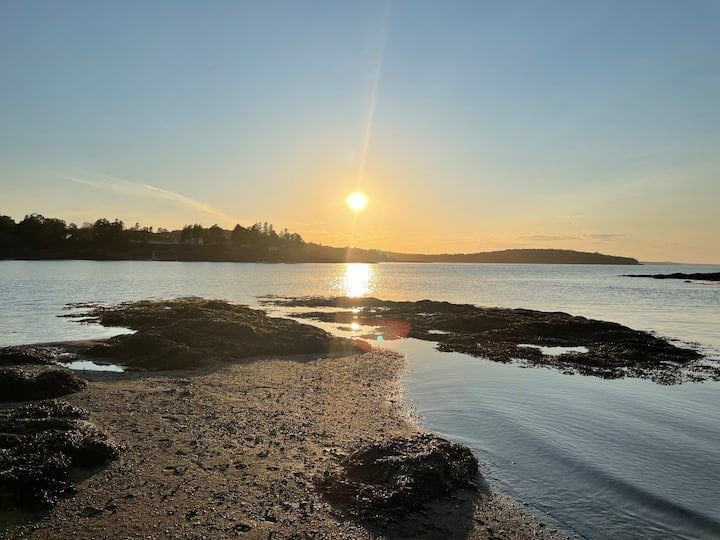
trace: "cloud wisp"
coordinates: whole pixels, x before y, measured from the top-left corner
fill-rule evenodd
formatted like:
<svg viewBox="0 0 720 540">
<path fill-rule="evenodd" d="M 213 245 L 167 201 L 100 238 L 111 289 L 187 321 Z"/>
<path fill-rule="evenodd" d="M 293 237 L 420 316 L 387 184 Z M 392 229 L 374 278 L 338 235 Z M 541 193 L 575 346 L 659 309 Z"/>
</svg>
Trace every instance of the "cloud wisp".
<svg viewBox="0 0 720 540">
<path fill-rule="evenodd" d="M 240 222 L 238 218 L 210 205 L 175 192 L 147 184 L 132 181 L 98 173 L 92 173 L 92 179 L 61 173 L 57 175 L 66 180 L 93 188 L 131 197 L 143 199 L 169 202 L 179 208 L 201 213 L 219 220 L 228 226 Z"/>
</svg>

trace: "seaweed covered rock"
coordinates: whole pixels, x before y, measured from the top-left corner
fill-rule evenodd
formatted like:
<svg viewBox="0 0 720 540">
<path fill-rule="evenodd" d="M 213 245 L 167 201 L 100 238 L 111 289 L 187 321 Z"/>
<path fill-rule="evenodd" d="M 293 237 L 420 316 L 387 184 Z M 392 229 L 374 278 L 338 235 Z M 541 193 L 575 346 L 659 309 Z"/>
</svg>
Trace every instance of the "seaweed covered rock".
<svg viewBox="0 0 720 540">
<path fill-rule="evenodd" d="M 33 509 L 52 506 L 59 497 L 74 493 L 74 485 L 71 478 L 73 472 L 78 469 L 99 466 L 117 457 L 118 450 L 105 434 L 87 420 L 87 412 L 63 402 L 49 401 L 13 409 L 0 410 L 0 496 L 0 500 L 9 500 L 18 507 L 24 509 Z"/>
<path fill-rule="evenodd" d="M 672 384 L 690 380 L 720 380 L 720 368 L 716 363 L 704 362 L 701 353 L 690 348 L 678 346 L 660 337 L 616 323 L 591 319 L 560 312 L 547 312 L 524 309 L 493 308 L 426 300 L 411 302 L 386 301 L 374 298 L 310 298 L 269 299 L 267 303 L 288 307 L 324 308 L 320 311 L 294 313 L 294 317 L 346 324 L 354 323 L 373 328 L 372 332 L 363 337 L 376 339 L 379 334 L 385 339 L 407 337 L 436 342 L 440 351 L 459 352 L 500 362 L 524 361 L 528 365 L 553 367 L 568 373 L 575 373 L 611 379 L 627 377 L 647 378 L 662 384 Z M 560 354 L 546 353 L 543 348 L 561 348 Z"/>
<path fill-rule="evenodd" d="M 0 366 L 33 365 L 49 365 L 54 363 L 58 357 L 59 351 L 50 347 L 24 346 L 13 346 L 0 348 Z"/>
<path fill-rule="evenodd" d="M 385 516 L 390 513 L 402 514 L 422 508 L 426 504 L 440 497 L 447 496 L 460 489 L 475 489 L 478 475 L 478 461 L 469 448 L 429 434 L 423 434 L 408 438 L 395 438 L 385 443 L 372 445 L 361 449 L 341 459 L 337 469 L 326 473 L 317 483 L 330 500 L 354 516 L 373 519 Z"/>
<path fill-rule="evenodd" d="M 197 298 L 184 298 L 172 300 L 131 302 L 108 307 L 94 307 L 80 316 L 89 317 L 105 326 L 118 326 L 136 330 L 135 334 L 117 336 L 89 350 L 87 354 L 108 358 L 129 367 L 159 370 L 193 368 L 208 364 L 212 360 L 228 360 L 252 356 L 339 352 L 347 353 L 359 351 L 352 341 L 335 337 L 324 330 L 289 319 L 269 317 L 265 312 L 223 301 Z"/>
<path fill-rule="evenodd" d="M 152 331 L 143 331 L 138 333 L 118 336 L 111 338 L 106 342 L 94 346 L 88 350 L 88 355 L 109 358 L 126 366 L 139 367 L 155 370 L 192 369 L 200 367 L 207 355 L 202 351 L 163 337 Z"/>
<path fill-rule="evenodd" d="M 39 369 L 14 367 L 0 369 L 0 402 L 28 401 L 53 398 L 79 391 L 85 387 L 86 383 L 71 371 L 60 367 L 44 367 Z"/>
</svg>

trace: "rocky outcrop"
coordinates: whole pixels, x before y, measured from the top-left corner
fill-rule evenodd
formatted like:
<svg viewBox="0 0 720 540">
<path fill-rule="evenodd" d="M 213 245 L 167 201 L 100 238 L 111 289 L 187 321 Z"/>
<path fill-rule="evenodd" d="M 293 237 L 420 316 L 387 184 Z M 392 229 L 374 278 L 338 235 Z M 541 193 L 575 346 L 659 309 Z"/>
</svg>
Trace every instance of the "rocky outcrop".
<svg viewBox="0 0 720 540">
<path fill-rule="evenodd" d="M 561 312 L 546 312 L 523 309 L 490 308 L 425 300 L 414 302 L 395 302 L 369 298 L 340 298 L 325 298 L 271 299 L 269 303 L 289 307 L 336 308 L 332 310 L 296 313 L 292 316 L 342 324 L 356 323 L 370 328 L 364 338 L 371 340 L 409 337 L 436 342 L 438 350 L 464 353 L 500 362 L 522 361 L 529 365 L 554 367 L 565 372 L 608 378 L 636 377 L 650 379 L 663 384 L 672 384 L 688 380 L 720 379 L 720 367 L 711 363 L 703 363 L 701 355 L 695 350 L 677 346 L 662 338 L 615 323 L 590 319 Z M 559 354 L 545 354 L 541 347 L 573 348 Z M 578 352 L 577 347 L 585 347 L 588 352 Z"/>
<path fill-rule="evenodd" d="M 0 525 L 9 525 L 13 520 L 3 523 L 3 516 L 14 516 L 22 521 L 22 513 L 52 506 L 59 497 L 72 494 L 78 471 L 101 464 L 117 456 L 117 450 L 104 433 L 87 421 L 87 413 L 64 402 L 44 401 L 24 406 L 15 404 L 13 408 L 0 408 Z M 51 365 L 58 357 L 59 351 L 53 348 L 23 346 L 0 349 L 0 365 L 9 367 L 0 367 L 0 402 L 22 402 L 48 399 L 76 392 L 86 387 L 86 383 L 67 368 Z"/>
<path fill-rule="evenodd" d="M 64 402 L 50 401 L 13 409 L 0 410 L 0 495 L 20 509 L 33 509 L 51 506 L 59 497 L 74 493 L 72 475 L 80 469 L 100 465 L 117 457 L 117 449 L 104 433 L 86 421 L 87 413 Z"/>
<path fill-rule="evenodd" d="M 404 514 L 421 508 L 426 504 L 438 498 L 448 496 L 460 489 L 475 488 L 478 477 L 478 461 L 468 448 L 429 434 L 421 434 L 408 438 L 395 438 L 386 442 L 364 447 L 341 459 L 337 468 L 327 472 L 318 482 L 319 486 L 331 502 L 353 516 L 372 519 L 383 518 L 393 514 Z"/>
<path fill-rule="evenodd" d="M 96 306 L 77 316 L 93 320 L 105 326 L 125 327 L 135 330 L 135 334 L 117 336 L 86 351 L 92 356 L 106 358 L 129 367 L 151 370 L 192 369 L 212 362 L 267 355 L 293 355 L 311 353 L 350 353 L 359 351 L 352 341 L 338 338 L 319 328 L 288 319 L 270 317 L 263 311 L 223 301 L 197 298 L 184 298 L 171 300 L 133 302 L 107 307 Z"/>
<path fill-rule="evenodd" d="M 55 348 L 31 346 L 24 345 L 22 346 L 13 346 L 0 348 L 0 366 L 27 365 L 49 365 L 54 363 L 57 359 L 59 351 Z"/>
<path fill-rule="evenodd" d="M 38 400 L 52 398 L 79 391 L 85 387 L 86 383 L 71 371 L 60 367 L 39 367 L 17 366 L 0 369 L 0 402 L 12 402 Z"/>
<path fill-rule="evenodd" d="M 151 330 L 133 334 L 117 336 L 91 347 L 86 353 L 93 357 L 107 358 L 113 362 L 129 367 L 153 370 L 194 369 L 200 367 L 213 353 L 192 348 L 184 344 L 165 337 Z"/>
</svg>

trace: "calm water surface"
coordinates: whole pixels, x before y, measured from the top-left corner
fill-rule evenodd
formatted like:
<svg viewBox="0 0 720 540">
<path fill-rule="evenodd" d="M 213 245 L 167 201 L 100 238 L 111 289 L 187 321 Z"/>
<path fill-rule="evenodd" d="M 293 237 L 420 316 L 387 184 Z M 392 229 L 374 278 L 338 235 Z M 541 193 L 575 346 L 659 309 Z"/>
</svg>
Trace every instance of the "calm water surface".
<svg viewBox="0 0 720 540">
<path fill-rule="evenodd" d="M 586 377 L 564 375 L 548 369 L 530 369 L 498 364 L 454 353 L 439 353 L 427 342 L 406 340 L 388 345 L 408 355 L 409 363 L 404 382 L 406 395 L 428 428 L 469 444 L 481 459 L 484 474 L 494 486 L 548 514 L 570 529 L 587 538 L 720 538 L 720 383 L 706 383 L 666 387 L 638 380 L 607 381 Z M 213 263 L 44 261 L 40 262 L 0 261 L 0 345 L 101 337 L 115 331 L 76 323 L 58 317 L 71 302 L 110 302 L 195 295 L 255 304 L 262 295 L 371 295 L 386 299 L 433 299 L 482 305 L 556 310 L 618 322 L 697 346 L 714 358 L 720 358 L 720 284 L 619 277 L 624 273 L 718 272 L 719 266 L 648 266 L 401 264 L 359 265 L 280 265 Z"/>
</svg>

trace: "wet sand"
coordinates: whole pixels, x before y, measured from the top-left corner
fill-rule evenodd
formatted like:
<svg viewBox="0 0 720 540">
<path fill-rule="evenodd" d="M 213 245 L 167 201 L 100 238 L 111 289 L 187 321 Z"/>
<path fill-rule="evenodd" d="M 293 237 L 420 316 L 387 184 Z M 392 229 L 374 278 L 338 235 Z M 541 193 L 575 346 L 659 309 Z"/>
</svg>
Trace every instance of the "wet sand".
<svg viewBox="0 0 720 540">
<path fill-rule="evenodd" d="M 90 411 L 90 420 L 109 434 L 121 448 L 119 459 L 79 481 L 76 496 L 64 499 L 37 524 L 12 532 L 9 537 L 54 538 L 304 538 L 567 538 L 527 511 L 481 485 L 480 491 L 463 491 L 408 516 L 371 522 L 352 520 L 327 501 L 313 481 L 344 455 L 363 444 L 386 441 L 395 436 L 409 436 L 421 431 L 406 412 L 398 383 L 406 360 L 394 353 L 375 351 L 367 354 L 332 357 L 315 355 L 247 360 L 237 363 L 223 363 L 191 371 L 140 373 L 79 372 L 89 382 L 86 389 L 61 399 Z"/>
</svg>

